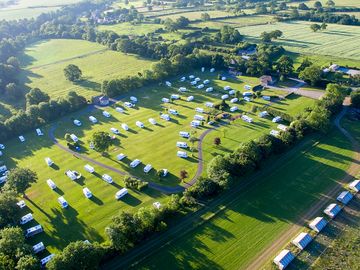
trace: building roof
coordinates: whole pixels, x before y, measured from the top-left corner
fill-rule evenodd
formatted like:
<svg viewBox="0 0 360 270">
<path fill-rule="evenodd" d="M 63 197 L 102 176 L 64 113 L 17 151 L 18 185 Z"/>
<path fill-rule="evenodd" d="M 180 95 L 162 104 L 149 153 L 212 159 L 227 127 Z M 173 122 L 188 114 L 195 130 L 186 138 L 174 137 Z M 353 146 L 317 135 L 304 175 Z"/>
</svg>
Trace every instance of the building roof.
<svg viewBox="0 0 360 270">
<path fill-rule="evenodd" d="M 274 262 L 279 268 L 280 269 L 285 269 L 291 262 L 295 257 L 290 251 L 285 249 L 286 250 L 283 250 L 275 257 Z"/>
<path fill-rule="evenodd" d="M 360 188 L 360 180 L 355 180 L 349 184 L 349 188 L 355 191 L 355 192 L 359 192 Z"/>
<path fill-rule="evenodd" d="M 334 203 L 333 203 L 329 205 L 328 206 L 324 211 L 324 213 L 328 215 L 330 218 L 334 218 L 341 210 L 340 206 Z"/>
<path fill-rule="evenodd" d="M 326 222 L 325 218 L 321 217 L 316 217 L 309 225 L 310 228 L 317 232 L 320 232 L 327 224 L 327 220 Z"/>
<path fill-rule="evenodd" d="M 302 232 L 292 241 L 293 244 L 298 247 L 302 250 L 313 240 L 311 236 L 308 233 Z"/>
<path fill-rule="evenodd" d="M 345 191 L 341 192 L 337 198 L 338 201 L 346 205 L 353 197 L 353 195 L 348 191 Z"/>
</svg>

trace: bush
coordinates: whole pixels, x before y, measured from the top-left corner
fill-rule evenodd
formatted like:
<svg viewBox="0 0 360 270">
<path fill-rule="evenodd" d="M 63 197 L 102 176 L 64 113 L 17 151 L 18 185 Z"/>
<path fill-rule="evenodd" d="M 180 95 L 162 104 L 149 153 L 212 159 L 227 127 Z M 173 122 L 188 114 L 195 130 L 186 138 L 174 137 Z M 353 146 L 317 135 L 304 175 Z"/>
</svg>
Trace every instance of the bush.
<svg viewBox="0 0 360 270">
<path fill-rule="evenodd" d="M 148 182 L 142 181 L 138 179 L 132 177 L 126 176 L 124 179 L 124 181 L 125 187 L 135 189 L 140 191 L 148 187 Z"/>
</svg>

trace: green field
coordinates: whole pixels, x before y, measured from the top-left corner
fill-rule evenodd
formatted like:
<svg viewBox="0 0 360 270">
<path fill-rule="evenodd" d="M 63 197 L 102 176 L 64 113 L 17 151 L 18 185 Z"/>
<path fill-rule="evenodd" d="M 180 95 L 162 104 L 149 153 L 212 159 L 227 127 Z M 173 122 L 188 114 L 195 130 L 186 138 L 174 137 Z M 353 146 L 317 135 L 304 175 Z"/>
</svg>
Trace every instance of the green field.
<svg viewBox="0 0 360 270">
<path fill-rule="evenodd" d="M 127 172 L 146 180 L 150 180 L 164 186 L 174 186 L 180 183 L 178 176 L 180 170 L 184 169 L 189 172 L 189 180 L 193 177 L 197 168 L 197 153 L 188 151 L 189 159 L 176 158 L 176 142 L 186 140 L 179 137 L 178 131 L 191 131 L 189 124 L 195 114 L 195 107 L 205 107 L 203 103 L 207 101 L 217 101 L 224 92 L 223 86 L 229 85 L 238 90 L 242 90 L 245 84 L 257 85 L 258 78 L 242 77 L 238 80 L 218 81 L 215 73 L 194 72 L 199 77 L 211 79 L 215 91 L 207 95 L 204 90 L 191 89 L 181 97 L 192 95 L 196 98 L 193 103 L 182 100 L 166 105 L 166 107 L 178 110 L 181 115 L 173 117 L 173 121 L 165 122 L 159 118 L 159 113 L 163 111 L 161 97 L 169 97 L 171 93 L 177 93 L 177 87 L 185 85 L 174 80 L 172 88 L 159 85 L 136 90 L 131 93 L 139 99 L 138 105 L 133 109 L 127 109 L 123 115 L 112 108 L 106 108 L 112 115 L 109 119 L 102 116 L 102 109 L 84 110 L 66 117 L 56 122 L 55 136 L 61 144 L 65 145 L 63 137 L 66 132 L 75 133 L 79 138 L 82 149 L 80 153 L 119 170 Z M 87 239 L 100 242 L 104 241 L 104 228 L 109 223 L 111 216 L 121 209 L 133 210 L 138 207 L 149 205 L 155 201 L 162 201 L 167 197 L 149 188 L 145 193 L 132 191 L 125 199 L 118 202 L 114 200 L 114 194 L 123 184 L 123 176 L 94 164 L 97 175 L 87 174 L 83 167 L 87 162 L 61 150 L 47 136 L 51 126 L 43 128 L 45 136 L 41 137 L 35 136 L 34 132 L 25 135 L 26 143 L 20 143 L 17 138 L 5 143 L 4 160 L 8 167 L 18 166 L 31 168 L 39 174 L 39 181 L 27 191 L 28 198 L 27 203 L 36 220 L 28 226 L 38 223 L 45 227 L 45 233 L 31 239 L 31 243 L 42 241 L 48 246 L 48 250 L 52 252 L 62 248 L 71 241 L 79 239 Z M 237 120 L 228 127 L 214 131 L 214 135 L 225 133 L 222 146 L 214 151 L 228 151 L 240 143 L 267 133 L 276 126 L 270 119 L 260 119 L 254 114 L 254 123 L 252 127 Z M 110 127 L 116 127 L 121 133 L 108 152 L 110 156 L 104 157 L 88 148 L 89 141 L 93 132 L 99 130 L 110 132 Z M 156 176 L 153 169 L 148 175 L 143 172 L 144 165 L 150 163 L 156 169 L 169 169 L 169 175 L 160 181 Z M 215 150 L 210 137 L 204 143 L 204 158 L 206 164 L 212 157 L 211 152 Z M 84 178 L 73 182 L 63 174 L 67 169 L 76 170 L 83 174 Z M 284 108 L 293 106 L 301 108 L 301 103 L 314 101 L 300 98 L 286 101 L 290 104 L 273 104 Z M 59 195 L 65 196 L 71 208 L 62 211 L 56 200 Z M 95 195 L 94 200 L 86 200 L 81 191 L 86 185 Z M 113 177 L 116 184 L 110 185 L 101 180 L 102 173 L 107 173 Z M 45 181 L 50 178 L 60 187 L 56 192 L 51 191 Z M 135 169 L 129 168 L 128 163 L 137 157 L 143 162 Z M 249 112 L 253 103 L 238 103 L 241 111 Z M 44 157 L 49 157 L 57 164 L 52 168 L 47 167 L 44 161 Z M 89 125 L 88 115 L 94 115 L 99 119 L 99 124 Z M 73 117 L 81 120 L 83 124 L 80 128 L 72 124 Z M 122 161 L 116 161 L 116 155 L 122 152 L 128 156 Z M 147 122 L 150 117 L 155 118 L 159 124 L 153 127 Z M 195 137 L 211 127 L 206 125 L 196 131 Z M 121 129 L 120 123 L 127 123 L 131 129 L 126 132 Z M 134 123 L 139 120 L 145 123 L 146 128 L 140 129 Z M 123 97 L 121 101 L 129 100 L 129 95 Z"/>
<path fill-rule="evenodd" d="M 335 7 L 346 7 L 359 8 L 360 6 L 360 2 L 357 0 L 335 0 Z M 301 1 L 310 7 L 312 8 L 313 7 L 316 0 L 312 0 L 308 1 Z M 300 2 L 295 2 L 287 4 L 290 6 L 298 6 L 299 3 L 302 3 Z M 326 4 L 327 0 L 318 0 L 323 4 L 321 5 L 326 6 Z"/>
<path fill-rule="evenodd" d="M 272 16 L 262 15 L 255 15 L 251 16 L 241 16 L 241 17 L 225 19 L 215 20 L 205 22 L 201 22 L 192 24 L 192 26 L 202 28 L 206 27 L 210 28 L 219 29 L 223 26 L 225 25 L 229 25 L 236 28 L 245 27 L 255 25 L 260 25 L 267 24 L 273 22 L 274 22 L 274 20 Z M 240 33 L 242 34 L 242 30 L 240 29 Z"/>
<path fill-rule="evenodd" d="M 143 23 L 139 24 L 123 23 L 119 23 L 121 24 L 109 25 L 102 25 L 98 27 L 98 30 L 103 31 L 113 31 L 119 35 L 145 35 L 161 28 L 163 28 L 163 25 L 159 24 Z"/>
<path fill-rule="evenodd" d="M 163 20 L 164 20 L 168 18 L 175 20 L 180 17 L 182 16 L 187 18 L 192 21 L 193 20 L 200 20 L 201 18 L 201 14 L 204 13 L 208 13 L 210 16 L 210 18 L 214 18 L 223 17 L 233 16 L 233 14 L 225 11 L 219 11 L 215 10 L 211 11 L 212 10 L 208 11 L 200 11 L 188 12 L 176 14 L 173 14 L 160 16 L 157 17 Z"/>
<path fill-rule="evenodd" d="M 360 60 L 360 48 L 356 45 L 360 43 L 360 28 L 355 26 L 349 26 L 333 24 L 329 24 L 325 31 L 315 33 L 311 31 L 310 27 L 311 23 L 297 21 L 293 22 L 276 23 L 258 26 L 252 26 L 241 28 L 239 30 L 241 34 L 245 35 L 246 40 L 253 42 L 259 42 L 259 37 L 262 32 L 266 31 L 281 30 L 283 33 L 283 37 L 272 43 L 282 45 L 287 51 L 304 54 L 312 54 L 343 58 L 354 60 Z"/>
<path fill-rule="evenodd" d="M 75 90 L 79 94 L 89 97 L 100 94 L 101 83 L 105 80 L 124 77 L 135 74 L 149 68 L 154 61 L 142 59 L 136 56 L 128 55 L 122 53 L 109 50 L 106 47 L 99 44 L 80 40 L 65 40 L 57 39 L 36 43 L 25 50 L 24 55 L 20 57 L 26 72 L 21 74 L 20 79 L 28 86 L 32 88 L 37 87 L 46 92 L 52 97 L 56 97 L 63 96 L 71 90 Z M 64 77 L 63 70 L 68 64 L 75 64 L 82 70 L 83 76 L 83 80 L 73 84 Z"/>
<path fill-rule="evenodd" d="M 243 269 L 268 245 L 278 237 L 297 220 L 298 216 L 311 206 L 329 187 L 333 186 L 338 179 L 342 177 L 350 162 L 353 154 L 350 144 L 338 131 L 334 130 L 318 143 L 313 139 L 308 139 L 302 144 L 276 160 L 271 160 L 263 167 L 263 172 L 256 176 L 246 180 L 256 180 L 256 182 L 243 190 L 237 197 L 227 198 L 225 193 L 218 203 L 225 208 L 210 219 L 213 209 L 208 214 L 203 216 L 204 221 L 208 217 L 208 221 L 164 246 L 136 265 L 136 269 L 159 269 L 163 268 L 180 269 L 192 268 L 197 269 Z"/>
<path fill-rule="evenodd" d="M 0 8 L 0 20 L 11 20 L 29 18 L 37 17 L 42 13 L 47 13 L 53 11 L 55 11 L 63 6 L 75 3 L 80 2 L 80 0 L 50 0 L 52 1 L 44 0 L 20 0 L 14 2 L 16 4 L 2 8 Z"/>
</svg>

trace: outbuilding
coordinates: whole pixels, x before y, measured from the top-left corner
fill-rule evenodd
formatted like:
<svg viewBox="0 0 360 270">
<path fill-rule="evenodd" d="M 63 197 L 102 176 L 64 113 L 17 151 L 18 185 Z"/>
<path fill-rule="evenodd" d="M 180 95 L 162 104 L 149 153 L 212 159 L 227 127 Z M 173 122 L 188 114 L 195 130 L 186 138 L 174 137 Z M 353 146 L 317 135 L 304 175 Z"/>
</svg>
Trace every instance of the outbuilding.
<svg viewBox="0 0 360 270">
<path fill-rule="evenodd" d="M 328 205 L 324 211 L 325 214 L 329 216 L 329 217 L 333 219 L 334 218 L 335 218 L 337 214 L 341 211 L 341 207 L 335 203 L 331 203 L 333 204 Z"/>
<path fill-rule="evenodd" d="M 285 249 L 284 249 L 275 257 L 274 262 L 278 267 L 280 270 L 284 269 L 293 261 L 295 257 L 289 250 Z"/>
<path fill-rule="evenodd" d="M 326 227 L 327 223 L 326 219 L 322 217 L 316 217 L 314 220 L 309 223 L 309 227 L 315 231 L 319 233 L 320 231 Z"/>
<path fill-rule="evenodd" d="M 309 233 L 302 232 L 294 239 L 293 239 L 292 243 L 300 249 L 302 250 L 313 240 Z"/>
<path fill-rule="evenodd" d="M 349 191 L 344 191 L 342 192 L 338 195 L 337 200 L 338 201 L 345 205 L 346 205 L 352 200 L 353 196 Z"/>
</svg>

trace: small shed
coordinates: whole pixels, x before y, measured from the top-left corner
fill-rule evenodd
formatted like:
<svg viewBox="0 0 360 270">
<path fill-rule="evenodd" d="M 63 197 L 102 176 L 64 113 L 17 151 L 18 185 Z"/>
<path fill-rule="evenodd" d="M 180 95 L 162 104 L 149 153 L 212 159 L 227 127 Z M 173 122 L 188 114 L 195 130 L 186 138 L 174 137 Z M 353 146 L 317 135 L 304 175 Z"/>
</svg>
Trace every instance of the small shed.
<svg viewBox="0 0 360 270">
<path fill-rule="evenodd" d="M 326 218 L 320 217 L 316 217 L 314 220 L 309 223 L 309 227 L 315 231 L 319 233 L 322 229 L 326 227 L 327 223 L 328 222 L 324 219 Z"/>
<path fill-rule="evenodd" d="M 324 211 L 324 213 L 330 217 L 331 218 L 335 218 L 336 215 L 341 211 L 341 207 L 338 205 L 334 203 L 333 203 L 329 205 L 328 205 Z"/>
<path fill-rule="evenodd" d="M 278 267 L 281 270 L 286 268 L 291 262 L 295 257 L 289 250 L 285 249 L 284 249 L 275 257 L 274 262 Z"/>
<path fill-rule="evenodd" d="M 338 201 L 345 205 L 347 205 L 353 197 L 353 195 L 348 191 L 344 191 L 342 192 L 338 195 L 337 200 Z"/>
<path fill-rule="evenodd" d="M 302 232 L 291 242 L 300 249 L 302 250 L 313 240 L 309 233 Z"/>
<path fill-rule="evenodd" d="M 359 193 L 360 187 L 360 180 L 355 180 L 349 184 L 349 188 L 357 193 L 358 191 Z"/>
</svg>

